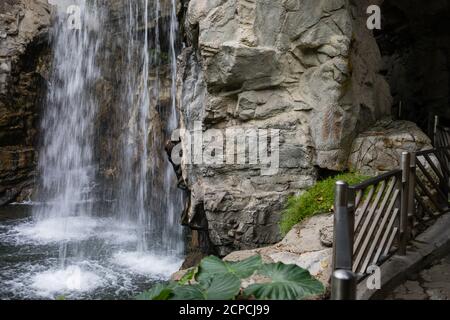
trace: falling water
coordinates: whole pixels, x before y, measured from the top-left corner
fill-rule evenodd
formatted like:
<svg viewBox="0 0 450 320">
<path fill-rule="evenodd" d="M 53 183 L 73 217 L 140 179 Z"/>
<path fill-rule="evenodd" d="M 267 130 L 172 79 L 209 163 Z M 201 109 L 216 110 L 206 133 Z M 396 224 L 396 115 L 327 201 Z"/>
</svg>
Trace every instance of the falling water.
<svg viewBox="0 0 450 320">
<path fill-rule="evenodd" d="M 136 71 L 128 73 L 126 80 L 127 85 L 123 113 L 128 115 L 128 130 L 123 134 L 122 173 L 119 189 L 119 211 L 126 214 L 121 217 L 129 220 L 136 216 L 140 226 L 146 226 L 140 230 L 137 250 L 141 253 L 150 252 L 158 254 L 180 255 L 183 249 L 182 232 L 177 215 L 182 209 L 183 194 L 177 187 L 174 171 L 164 151 L 164 144 L 177 125 L 175 93 L 176 69 L 176 55 L 175 48 L 177 24 L 175 1 L 171 2 L 169 6 L 164 7 L 159 0 L 149 2 L 148 0 L 136 1 L 129 0 L 127 31 L 128 44 L 127 57 L 127 69 Z M 170 103 L 164 106 L 165 101 L 161 101 L 163 79 L 166 72 L 170 72 Z M 169 45 L 160 42 L 164 36 Z M 163 47 L 168 47 L 168 54 L 163 52 Z M 164 129 L 159 126 L 160 122 L 164 123 Z M 160 112 L 164 107 L 169 111 Z M 140 31 L 143 24 L 144 32 Z M 163 58 L 164 53 L 169 59 Z M 136 87 L 139 92 L 136 96 Z"/>
<path fill-rule="evenodd" d="M 54 56 L 47 100 L 41 124 L 42 134 L 39 162 L 38 200 L 33 209 L 33 220 L 10 227 L 4 237 L 0 231 L 0 254 L 2 246 L 26 245 L 21 250 L 39 255 L 39 261 L 26 261 L 13 267 L 0 265 L 1 279 L 6 285 L 0 291 L 0 298 L 4 292 L 15 297 L 11 292 L 23 284 L 32 291 L 25 297 L 46 296 L 63 293 L 75 297 L 95 291 L 99 296 L 132 292 L 157 279 L 163 279 L 179 268 L 183 252 L 183 232 L 178 220 L 183 204 L 183 194 L 177 187 L 177 178 L 164 150 L 165 142 L 177 125 L 175 90 L 176 72 L 176 40 L 177 29 L 176 2 L 172 0 L 120 0 L 123 23 L 113 32 L 108 25 L 112 20 L 111 2 L 103 0 L 57 1 L 59 8 L 52 30 L 52 42 Z M 99 135 L 101 131 L 96 127 L 103 107 L 99 83 L 109 76 L 114 67 L 120 81 L 113 84 L 119 98 L 108 107 L 121 116 L 116 119 L 112 117 L 108 129 L 119 132 L 115 140 L 108 141 L 110 157 L 102 157 L 111 160 L 106 166 L 117 168 L 118 174 L 113 183 L 106 182 L 102 174 L 105 170 L 99 154 L 106 151 L 100 147 L 99 142 L 112 137 Z M 80 29 L 68 28 L 66 7 L 70 4 L 79 5 L 81 22 Z M 121 50 L 120 65 L 111 65 L 107 58 L 112 51 L 111 38 Z M 49 255 L 52 249 L 56 248 L 56 255 Z M 49 254 L 47 261 L 41 256 Z M 110 188 L 114 189 L 112 193 L 105 192 Z"/>
<path fill-rule="evenodd" d="M 42 120 L 42 146 L 39 161 L 40 180 L 39 184 L 40 199 L 47 205 L 34 207 L 34 215 L 37 220 L 52 219 L 56 222 L 56 227 L 69 231 L 73 222 L 73 217 L 88 216 L 92 215 L 92 189 L 95 183 L 96 169 L 93 158 L 94 121 L 97 109 L 97 103 L 92 94 L 92 87 L 99 76 L 99 71 L 97 67 L 95 57 L 100 44 L 99 34 L 100 22 L 102 18 L 95 0 L 89 8 L 84 1 L 79 1 L 80 20 L 84 22 L 78 30 L 77 26 L 70 27 L 66 18 L 66 12 L 58 9 L 56 22 L 51 35 L 54 48 L 54 56 L 51 79 L 49 86 L 46 106 Z M 64 265 L 67 249 L 66 243 L 61 243 L 60 250 L 60 260 Z"/>
</svg>

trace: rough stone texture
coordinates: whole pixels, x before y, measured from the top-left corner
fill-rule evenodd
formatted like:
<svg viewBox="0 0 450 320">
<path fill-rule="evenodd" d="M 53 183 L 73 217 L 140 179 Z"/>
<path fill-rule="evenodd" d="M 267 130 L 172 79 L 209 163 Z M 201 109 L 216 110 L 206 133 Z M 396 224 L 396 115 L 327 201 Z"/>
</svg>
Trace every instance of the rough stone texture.
<svg viewBox="0 0 450 320">
<path fill-rule="evenodd" d="M 331 274 L 332 250 L 328 245 L 322 244 L 320 240 L 323 228 L 331 228 L 334 220 L 332 215 L 327 214 L 325 215 L 317 215 L 293 227 L 293 228 L 280 243 L 269 247 L 243 251 L 235 251 L 224 258 L 224 260 L 231 261 L 239 261 L 256 254 L 260 254 L 264 262 L 268 263 L 273 262 L 281 262 L 287 264 L 295 264 L 307 270 L 328 288 Z"/>
<path fill-rule="evenodd" d="M 0 4 L 0 205 L 16 200 L 21 200 L 29 196 L 33 181 L 36 162 L 36 154 L 34 148 L 36 137 L 36 127 L 43 90 L 48 70 L 46 66 L 48 58 L 47 31 L 50 24 L 50 7 L 46 0 L 2 0 Z"/>
<path fill-rule="evenodd" d="M 365 26 L 368 1 L 320 0 L 229 0 L 192 0 L 186 3 L 185 31 L 187 45 L 180 57 L 178 96 L 182 127 L 192 131 L 195 120 L 202 124 L 202 130 L 210 129 L 241 128 L 280 129 L 280 167 L 277 175 L 263 176 L 259 166 L 194 165 L 183 162 L 183 176 L 191 192 L 187 213 L 189 223 L 200 220 L 204 223 L 200 227 L 209 230 L 211 240 L 221 256 L 233 250 L 252 248 L 280 241 L 278 224 L 279 216 L 287 197 L 314 184 L 317 176 L 316 167 L 335 170 L 345 169 L 352 141 L 363 127 L 390 113 L 391 99 L 388 86 L 380 74 L 382 60 L 374 38 Z M 188 142 L 183 138 L 184 155 L 188 149 Z"/>
<path fill-rule="evenodd" d="M 364 174 L 375 176 L 381 173 L 393 170 L 400 167 L 401 154 L 405 151 L 412 152 L 425 150 L 433 148 L 430 140 L 414 123 L 406 121 L 393 121 L 389 119 L 385 119 L 376 123 L 377 124 L 359 135 L 353 142 L 352 151 L 349 161 L 349 168 Z"/>
</svg>

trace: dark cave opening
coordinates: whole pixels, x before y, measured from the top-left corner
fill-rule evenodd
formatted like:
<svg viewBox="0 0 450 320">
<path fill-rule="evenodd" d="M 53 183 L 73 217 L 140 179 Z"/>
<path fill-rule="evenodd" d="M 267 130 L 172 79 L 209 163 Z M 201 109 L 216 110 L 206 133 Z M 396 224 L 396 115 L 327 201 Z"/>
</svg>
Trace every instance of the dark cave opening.
<svg viewBox="0 0 450 320">
<path fill-rule="evenodd" d="M 394 101 L 393 114 L 396 118 L 416 122 L 428 135 L 432 133 L 435 115 L 440 116 L 440 122 L 445 125 L 450 125 L 450 0 L 434 0 L 426 2 L 418 0 L 384 0 L 382 7 L 382 29 L 375 33 L 384 61 L 384 73 L 390 85 Z"/>
</svg>

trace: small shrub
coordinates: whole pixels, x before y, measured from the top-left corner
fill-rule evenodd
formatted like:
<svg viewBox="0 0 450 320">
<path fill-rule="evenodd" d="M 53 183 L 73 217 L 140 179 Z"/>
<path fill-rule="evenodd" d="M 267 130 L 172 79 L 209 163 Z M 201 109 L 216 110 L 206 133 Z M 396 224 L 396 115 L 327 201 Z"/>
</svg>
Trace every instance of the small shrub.
<svg viewBox="0 0 450 320">
<path fill-rule="evenodd" d="M 305 192 L 300 195 L 291 197 L 289 200 L 286 208 L 282 215 L 280 226 L 282 234 L 286 235 L 291 230 L 293 226 L 297 224 L 306 218 L 320 213 L 331 212 L 333 208 L 335 183 L 340 180 L 346 181 L 350 185 L 356 184 L 364 181 L 370 178 L 356 173 L 343 173 L 319 182 Z"/>
</svg>

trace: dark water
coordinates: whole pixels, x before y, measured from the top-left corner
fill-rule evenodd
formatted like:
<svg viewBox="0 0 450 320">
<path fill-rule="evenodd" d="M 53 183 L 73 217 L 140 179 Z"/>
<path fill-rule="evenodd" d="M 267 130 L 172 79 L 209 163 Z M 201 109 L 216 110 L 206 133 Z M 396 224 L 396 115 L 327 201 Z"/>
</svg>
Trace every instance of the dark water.
<svg viewBox="0 0 450 320">
<path fill-rule="evenodd" d="M 181 259 L 154 255 L 135 251 L 138 231 L 136 226 L 108 218 L 68 217 L 61 219 L 51 219 L 35 222 L 31 216 L 31 206 L 27 205 L 0 207 L 0 299 L 57 299 L 63 297 L 67 299 L 132 299 L 137 294 L 149 288 L 155 283 L 167 280 L 171 273 L 176 271 L 181 263 Z M 60 255 L 66 255 L 65 265 L 61 265 Z M 90 255 L 82 254 L 89 251 Z"/>
</svg>

